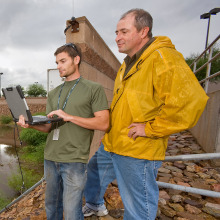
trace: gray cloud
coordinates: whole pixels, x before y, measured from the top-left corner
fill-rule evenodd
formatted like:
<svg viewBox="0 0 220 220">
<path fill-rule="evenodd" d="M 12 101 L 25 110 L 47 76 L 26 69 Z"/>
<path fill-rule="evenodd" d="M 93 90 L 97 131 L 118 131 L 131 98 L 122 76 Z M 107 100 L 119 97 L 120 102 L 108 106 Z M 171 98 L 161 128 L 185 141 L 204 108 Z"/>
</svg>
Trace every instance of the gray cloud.
<svg viewBox="0 0 220 220">
<path fill-rule="evenodd" d="M 200 53 L 204 50 L 207 27 L 207 20 L 200 20 L 200 15 L 210 10 L 215 7 L 220 7 L 220 0 L 187 0 L 183 1 L 171 0 L 135 0 L 137 1 L 129 0 L 125 1 L 119 0 L 106 1 L 100 0 L 34 0 L 0 0 L 1 4 L 0 11 L 0 72 L 3 72 L 2 79 L 2 86 L 7 86 L 11 84 L 21 84 L 26 87 L 29 84 L 36 82 L 43 83 L 46 89 L 46 77 L 47 69 L 52 68 L 56 68 L 55 61 L 53 54 L 56 48 L 66 42 L 64 32 L 66 21 L 73 16 L 77 17 L 86 16 L 87 18 L 121 62 L 125 55 L 117 53 L 117 47 L 115 43 L 115 31 L 118 20 L 123 13 L 132 8 L 142 8 L 150 12 L 154 19 L 153 35 L 165 35 L 169 36 L 178 49 L 185 57 L 193 53 Z M 220 14 L 211 17 L 210 36 L 210 42 L 219 34 L 219 30 Z"/>
</svg>

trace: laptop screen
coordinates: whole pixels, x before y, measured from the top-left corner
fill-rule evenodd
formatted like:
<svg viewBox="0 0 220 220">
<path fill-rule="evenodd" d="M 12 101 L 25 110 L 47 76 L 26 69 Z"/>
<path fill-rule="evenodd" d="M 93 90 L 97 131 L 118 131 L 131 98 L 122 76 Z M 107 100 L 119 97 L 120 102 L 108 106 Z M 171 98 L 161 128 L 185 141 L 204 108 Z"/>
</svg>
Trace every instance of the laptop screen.
<svg viewBox="0 0 220 220">
<path fill-rule="evenodd" d="M 26 121 L 33 121 L 32 117 L 30 113 L 29 109 L 24 96 L 21 86 L 17 85 L 19 86 L 4 88 L 2 89 L 4 96 L 7 102 L 8 106 L 15 121 L 18 121 L 20 115 L 22 115 L 24 116 Z"/>
</svg>

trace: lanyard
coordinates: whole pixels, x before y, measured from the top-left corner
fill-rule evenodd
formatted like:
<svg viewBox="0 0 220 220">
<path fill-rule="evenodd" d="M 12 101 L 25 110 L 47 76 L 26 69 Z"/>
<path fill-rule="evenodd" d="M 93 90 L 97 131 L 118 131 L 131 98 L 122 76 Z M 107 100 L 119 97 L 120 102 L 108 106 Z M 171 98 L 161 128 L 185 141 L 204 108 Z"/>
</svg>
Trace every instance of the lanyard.
<svg viewBox="0 0 220 220">
<path fill-rule="evenodd" d="M 81 75 L 71 89 L 66 99 L 62 108 L 63 111 L 65 107 L 69 98 L 69 97 L 74 89 L 76 85 L 77 85 L 81 78 Z M 57 110 L 59 110 L 59 107 L 60 99 L 63 87 L 65 84 L 65 82 L 64 82 L 61 88 L 59 95 L 58 101 Z"/>
</svg>

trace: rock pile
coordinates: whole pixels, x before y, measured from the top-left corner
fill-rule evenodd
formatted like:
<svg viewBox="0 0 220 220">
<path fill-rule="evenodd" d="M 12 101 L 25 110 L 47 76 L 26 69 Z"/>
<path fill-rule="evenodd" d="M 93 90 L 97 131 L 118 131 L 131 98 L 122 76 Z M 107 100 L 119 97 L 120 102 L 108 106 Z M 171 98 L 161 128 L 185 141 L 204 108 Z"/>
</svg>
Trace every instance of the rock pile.
<svg viewBox="0 0 220 220">
<path fill-rule="evenodd" d="M 184 192 L 172 189 L 160 188 L 160 195 L 157 220 L 167 220 L 171 219 L 178 220 L 209 220 L 220 219 L 220 198 L 213 198 L 196 194 Z M 220 168 L 212 165 L 211 161 L 205 160 L 201 161 L 186 161 L 164 162 L 158 173 L 158 181 L 170 183 L 184 186 L 215 191 L 220 193 Z M 46 219 L 44 203 L 44 197 L 45 183 L 39 186 L 24 198 L 13 206 L 8 210 L 0 214 L 0 220 L 42 220 Z M 169 156 L 188 154 L 197 154 L 204 153 L 189 132 L 183 132 L 171 136 L 169 139 L 168 147 L 166 155 Z M 116 184 L 112 183 L 109 186 L 105 194 L 105 199 L 107 208 L 109 211 L 109 215 L 102 217 L 92 216 L 84 219 L 88 220 L 116 220 L 114 219 L 123 220 L 123 204 Z"/>
<path fill-rule="evenodd" d="M 27 195 L 4 212 L 0 214 L 0 220 L 47 220 L 46 216 L 44 203 L 45 195 L 44 195 L 46 184 L 47 183 L 43 182 L 42 185 L 40 185 Z"/>
<path fill-rule="evenodd" d="M 184 220 L 188 219 L 199 220 L 205 220 L 220 219 L 220 198 L 213 198 L 171 189 L 160 189 L 159 210 L 159 215 L 158 219 L 171 219 Z M 158 181 L 190 187 L 220 192 L 220 168 L 211 166 L 211 162 L 207 160 L 199 161 L 186 161 L 164 162 L 158 173 Z M 166 156 L 170 156 L 188 154 L 199 154 L 204 153 L 189 132 L 184 132 L 180 134 L 172 135 L 169 140 Z"/>
</svg>

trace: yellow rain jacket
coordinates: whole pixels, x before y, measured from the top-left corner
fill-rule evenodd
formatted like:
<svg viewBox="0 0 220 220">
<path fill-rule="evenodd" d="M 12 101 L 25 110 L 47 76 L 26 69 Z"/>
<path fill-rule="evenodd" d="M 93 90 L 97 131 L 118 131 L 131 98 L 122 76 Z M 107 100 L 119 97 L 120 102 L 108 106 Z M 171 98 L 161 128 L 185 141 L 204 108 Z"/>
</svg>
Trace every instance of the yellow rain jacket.
<svg viewBox="0 0 220 220">
<path fill-rule="evenodd" d="M 144 51 L 139 59 L 127 74 L 125 78 L 123 78 L 126 66 L 124 61 L 117 74 L 114 89 L 114 95 L 111 106 L 110 111 L 111 116 L 110 129 L 105 135 L 103 142 L 106 151 L 112 152 L 117 154 L 141 159 L 156 160 L 164 160 L 169 135 L 185 130 L 192 127 L 196 124 L 204 109 L 208 99 L 204 91 L 198 82 L 194 74 L 186 63 L 182 54 L 177 51 L 169 38 L 163 36 L 155 37 L 155 41 Z M 134 140 L 128 137 L 128 126 L 133 123 L 146 123 L 145 132 L 148 137 L 138 137 Z"/>
</svg>

